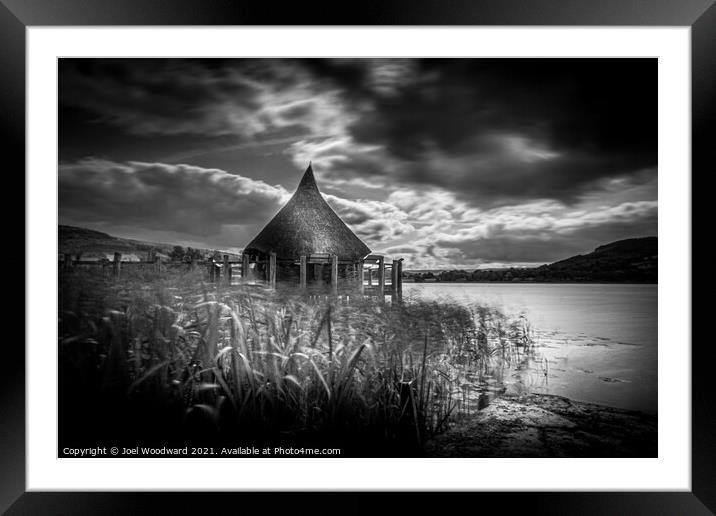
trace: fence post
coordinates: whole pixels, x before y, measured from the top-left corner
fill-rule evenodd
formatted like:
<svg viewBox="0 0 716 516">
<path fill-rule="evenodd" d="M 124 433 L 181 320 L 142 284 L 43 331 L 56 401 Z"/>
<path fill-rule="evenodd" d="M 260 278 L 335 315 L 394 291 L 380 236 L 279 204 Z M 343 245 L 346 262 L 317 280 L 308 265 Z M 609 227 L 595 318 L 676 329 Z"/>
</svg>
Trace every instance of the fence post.
<svg viewBox="0 0 716 516">
<path fill-rule="evenodd" d="M 247 254 L 243 253 L 242 254 L 241 275 L 242 281 L 246 280 L 248 276 L 249 266 L 249 257 Z"/>
<path fill-rule="evenodd" d="M 360 260 L 358 263 L 358 287 L 361 294 L 365 293 L 364 292 L 364 260 Z"/>
<path fill-rule="evenodd" d="M 114 252 L 113 269 L 113 276 L 116 281 L 120 278 L 121 260 L 122 254 L 118 252 Z"/>
<path fill-rule="evenodd" d="M 331 287 L 333 295 L 337 295 L 338 289 L 338 255 L 331 255 Z"/>
<path fill-rule="evenodd" d="M 399 260 L 392 260 L 391 279 L 391 302 L 394 303 L 398 300 L 398 276 L 400 263 Z"/>
<path fill-rule="evenodd" d="M 402 294 L 402 272 L 403 260 L 402 258 L 398 260 L 398 268 L 397 277 L 398 289 L 397 287 L 398 301 L 401 304 L 403 299 Z"/>
<path fill-rule="evenodd" d="M 379 283 L 379 300 L 384 301 L 385 277 L 385 260 L 383 256 L 379 256 L 379 265 L 378 269 L 379 279 L 378 277 Z"/>
<path fill-rule="evenodd" d="M 276 277 L 277 257 L 275 252 L 270 252 L 269 269 L 269 282 L 272 289 L 276 289 Z"/>
<path fill-rule="evenodd" d="M 306 289 L 307 283 L 307 259 L 305 255 L 300 255 L 300 289 Z"/>
<path fill-rule="evenodd" d="M 153 265 L 154 272 L 158 274 L 161 273 L 161 266 L 159 257 L 156 254 L 156 250 L 153 246 L 148 252 L 148 262 Z"/>
<path fill-rule="evenodd" d="M 209 276 L 209 281 L 214 283 L 215 279 L 215 264 L 214 259 L 215 258 L 211 257 L 207 259 L 207 265 Z"/>
<path fill-rule="evenodd" d="M 226 254 L 224 254 L 223 257 L 224 279 L 225 283 L 230 286 L 231 285 L 232 273 L 231 266 L 229 262 L 229 256 Z"/>
<path fill-rule="evenodd" d="M 72 266 L 72 254 L 68 253 L 64 253 L 64 261 L 63 266 L 66 271 L 67 271 L 71 270 Z"/>
</svg>

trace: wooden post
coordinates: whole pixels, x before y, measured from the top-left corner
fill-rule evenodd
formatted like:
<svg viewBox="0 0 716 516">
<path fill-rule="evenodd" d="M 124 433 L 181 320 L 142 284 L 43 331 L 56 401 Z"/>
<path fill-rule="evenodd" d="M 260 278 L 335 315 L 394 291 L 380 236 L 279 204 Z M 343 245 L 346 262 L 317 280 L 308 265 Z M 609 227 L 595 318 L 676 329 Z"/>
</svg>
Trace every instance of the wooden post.
<svg viewBox="0 0 716 516">
<path fill-rule="evenodd" d="M 402 304 L 402 269 L 403 259 L 401 258 L 398 262 L 398 270 L 397 275 L 398 287 L 397 291 L 398 295 L 398 302 Z"/>
<path fill-rule="evenodd" d="M 391 303 L 394 303 L 398 301 L 398 273 L 400 264 L 399 260 L 392 260 L 391 279 Z"/>
<path fill-rule="evenodd" d="M 153 247 L 148 250 L 148 263 L 152 264 L 155 273 L 161 273 L 160 259 L 156 256 L 156 251 Z"/>
<path fill-rule="evenodd" d="M 333 295 L 337 295 L 338 291 L 338 255 L 331 255 L 331 289 Z"/>
<path fill-rule="evenodd" d="M 113 276 L 115 280 L 119 279 L 120 278 L 121 260 L 122 255 L 118 252 L 114 252 L 113 269 Z"/>
<path fill-rule="evenodd" d="M 379 258 L 378 269 L 379 291 L 380 301 L 384 301 L 385 276 L 385 260 L 383 256 L 380 256 Z"/>
<path fill-rule="evenodd" d="M 364 282 L 363 284 L 364 276 L 364 260 L 360 260 L 357 265 L 358 271 L 358 285 L 359 291 L 362 295 L 364 292 Z"/>
<path fill-rule="evenodd" d="M 207 259 L 207 265 L 209 276 L 209 282 L 214 282 L 215 280 L 215 268 L 214 259 L 215 258 L 211 257 Z"/>
<path fill-rule="evenodd" d="M 72 254 L 68 253 L 64 253 L 64 261 L 63 266 L 66 271 L 72 270 L 71 269 L 73 264 L 72 263 Z"/>
<path fill-rule="evenodd" d="M 301 255 L 300 258 L 300 289 L 306 289 L 307 283 L 307 265 L 306 261 L 307 259 L 305 255 Z"/>
<path fill-rule="evenodd" d="M 246 253 L 242 253 L 242 257 L 241 274 L 242 280 L 244 281 L 247 279 L 249 271 L 249 257 Z"/>
<path fill-rule="evenodd" d="M 225 283 L 230 286 L 231 284 L 231 277 L 232 275 L 231 266 L 229 262 L 229 256 L 226 254 L 224 254 L 223 257 L 224 279 Z"/>
<path fill-rule="evenodd" d="M 276 287 L 276 261 L 277 257 L 275 252 L 270 252 L 269 271 L 269 280 L 270 288 L 275 289 Z"/>
</svg>

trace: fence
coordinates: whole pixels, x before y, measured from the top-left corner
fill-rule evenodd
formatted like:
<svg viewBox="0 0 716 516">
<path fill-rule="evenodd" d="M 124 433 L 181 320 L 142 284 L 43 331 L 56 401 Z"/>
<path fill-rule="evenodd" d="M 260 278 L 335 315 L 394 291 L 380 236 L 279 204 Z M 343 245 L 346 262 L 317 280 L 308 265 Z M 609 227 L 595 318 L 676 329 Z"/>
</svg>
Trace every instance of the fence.
<svg viewBox="0 0 716 516">
<path fill-rule="evenodd" d="M 116 280 L 120 279 L 124 268 L 153 267 L 157 274 L 168 268 L 185 266 L 190 269 L 205 268 L 209 282 L 230 285 L 235 284 L 244 279 L 276 288 L 276 263 L 275 254 L 267 263 L 268 267 L 261 272 L 254 270 L 251 266 L 261 265 L 261 261 L 249 264 L 246 255 L 239 260 L 233 259 L 224 254 L 222 259 L 194 260 L 178 262 L 163 262 L 151 250 L 147 260 L 122 261 L 122 253 L 114 252 L 112 261 L 108 258 L 85 260 L 66 252 L 59 261 L 59 267 L 65 271 L 81 266 L 111 268 L 111 276 Z M 320 264 L 324 262 L 331 267 L 331 289 L 336 296 L 342 291 L 357 290 L 363 295 L 383 299 L 385 295 L 398 302 L 402 301 L 402 260 L 395 260 L 391 263 L 385 263 L 384 257 L 379 255 L 370 255 L 355 266 L 350 275 L 353 279 L 344 278 L 341 284 L 343 288 L 338 289 L 337 259 L 333 256 L 313 255 L 302 258 L 297 262 L 301 272 L 298 286 L 302 289 L 316 293 L 321 289 L 311 288 L 306 282 L 306 263 Z"/>
<path fill-rule="evenodd" d="M 102 267 L 102 269 L 111 268 L 113 278 L 120 279 L 123 268 L 148 267 L 154 267 L 157 273 L 169 267 L 183 266 L 190 269 L 205 267 L 208 273 L 208 279 L 212 282 L 224 281 L 230 283 L 235 279 L 241 279 L 240 260 L 230 260 L 228 255 L 224 255 L 220 262 L 214 259 L 204 260 L 196 260 L 177 262 L 168 262 L 162 261 L 151 253 L 147 260 L 122 261 L 122 253 L 115 252 L 112 259 L 87 259 L 83 260 L 79 257 L 68 253 L 63 254 L 59 261 L 60 268 L 67 271 L 79 266 L 90 267 Z M 236 266 L 238 271 L 233 270 Z"/>
</svg>

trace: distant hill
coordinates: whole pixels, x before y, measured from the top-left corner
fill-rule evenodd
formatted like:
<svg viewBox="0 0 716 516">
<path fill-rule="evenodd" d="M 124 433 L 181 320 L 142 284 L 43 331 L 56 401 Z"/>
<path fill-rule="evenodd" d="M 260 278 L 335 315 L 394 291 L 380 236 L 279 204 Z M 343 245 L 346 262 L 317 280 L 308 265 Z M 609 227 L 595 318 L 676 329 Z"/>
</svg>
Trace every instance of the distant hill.
<svg viewBox="0 0 716 516">
<path fill-rule="evenodd" d="M 657 237 L 646 237 L 622 240 L 598 247 L 592 252 L 585 255 L 579 255 L 537 268 L 535 272 L 539 276 L 543 276 L 548 279 L 575 281 L 603 281 L 656 282 L 658 275 L 658 242 Z"/>
<path fill-rule="evenodd" d="M 656 283 L 658 279 L 658 237 L 644 237 L 621 240 L 598 247 L 591 253 L 575 256 L 546 265 L 534 268 L 513 268 L 467 271 L 434 271 L 412 274 L 416 281 L 426 281 L 489 282 L 592 282 L 623 283 Z"/>
<path fill-rule="evenodd" d="M 135 254 L 142 259 L 146 258 L 151 249 L 169 256 L 174 248 L 174 244 L 151 242 L 115 237 L 105 233 L 89 229 L 64 225 L 58 225 L 58 253 L 62 254 L 67 253 L 75 255 L 82 254 L 119 252 L 123 254 Z M 196 249 L 203 254 L 208 254 L 214 251 L 213 249 Z M 225 252 L 235 259 L 237 255 Z"/>
</svg>

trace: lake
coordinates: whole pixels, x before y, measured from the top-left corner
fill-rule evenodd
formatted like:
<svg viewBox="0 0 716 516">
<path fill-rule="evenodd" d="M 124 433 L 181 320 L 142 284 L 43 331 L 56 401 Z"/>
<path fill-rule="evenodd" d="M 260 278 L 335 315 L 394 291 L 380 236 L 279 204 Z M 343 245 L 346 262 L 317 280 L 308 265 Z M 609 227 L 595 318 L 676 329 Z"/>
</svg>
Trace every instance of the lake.
<svg viewBox="0 0 716 516">
<path fill-rule="evenodd" d="M 504 382 L 508 393 L 533 392 L 559 395 L 576 400 L 653 413 L 657 413 L 657 285 L 611 284 L 519 284 L 497 283 L 403 283 L 404 297 L 419 296 L 425 299 L 448 297 L 460 302 L 487 304 L 501 308 L 508 315 L 524 314 L 532 325 L 540 359 L 534 361 L 524 370 L 515 371 L 505 376 Z"/>
</svg>

